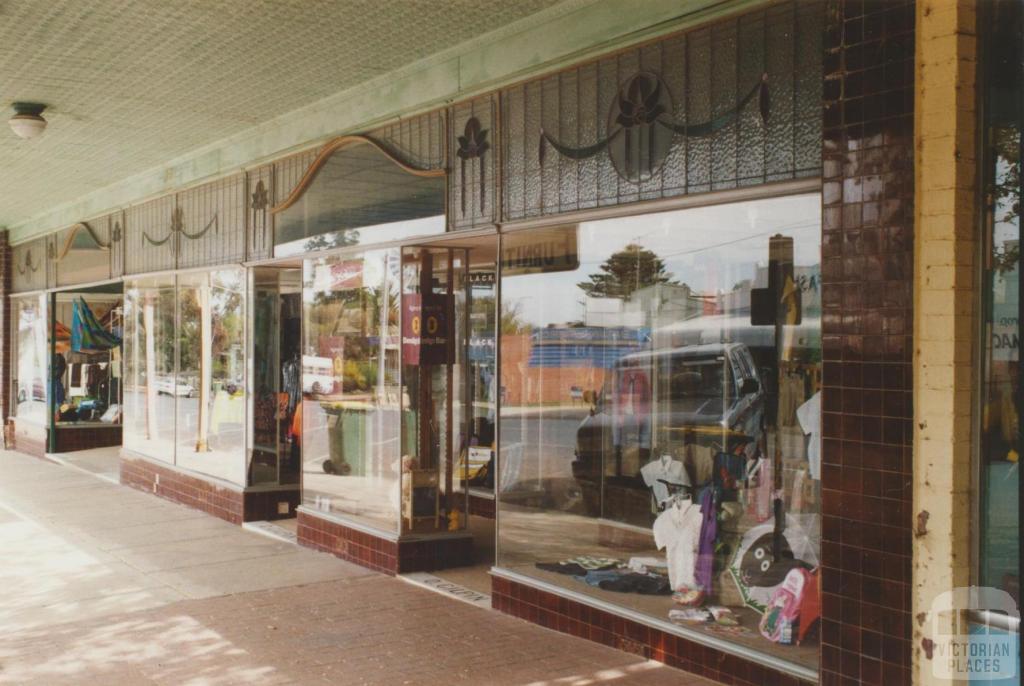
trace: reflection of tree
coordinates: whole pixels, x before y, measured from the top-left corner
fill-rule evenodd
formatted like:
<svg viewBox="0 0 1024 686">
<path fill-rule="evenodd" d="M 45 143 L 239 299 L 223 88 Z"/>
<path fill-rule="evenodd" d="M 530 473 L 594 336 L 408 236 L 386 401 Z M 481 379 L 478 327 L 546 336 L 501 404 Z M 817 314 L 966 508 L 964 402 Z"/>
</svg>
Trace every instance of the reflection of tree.
<svg viewBox="0 0 1024 686">
<path fill-rule="evenodd" d="M 360 236 L 359 231 L 354 229 L 323 233 L 307 238 L 305 242 L 304 249 L 308 251 L 323 250 L 356 245 L 360 242 Z"/>
<path fill-rule="evenodd" d="M 994 176 L 990 190 L 990 201 L 996 214 L 993 218 L 996 223 L 1016 223 L 1020 216 L 1020 156 L 1019 133 L 1016 127 L 996 126 L 991 129 L 992 152 L 996 165 Z M 999 272 L 1006 272 L 1016 267 L 1019 261 L 1020 253 L 1019 243 L 1010 246 L 997 242 L 993 242 L 993 268 Z"/>
<path fill-rule="evenodd" d="M 582 282 L 577 285 L 589 296 L 628 300 L 635 291 L 658 284 L 675 284 L 671 273 L 667 272 L 663 261 L 653 252 L 637 244 L 631 243 L 612 255 L 600 266 L 600 272 L 589 275 L 590 282 Z"/>
<path fill-rule="evenodd" d="M 531 327 L 527 323 L 523 321 L 521 314 L 521 302 L 517 301 L 513 303 L 509 303 L 502 309 L 500 321 L 500 335 L 512 335 L 528 333 Z"/>
</svg>

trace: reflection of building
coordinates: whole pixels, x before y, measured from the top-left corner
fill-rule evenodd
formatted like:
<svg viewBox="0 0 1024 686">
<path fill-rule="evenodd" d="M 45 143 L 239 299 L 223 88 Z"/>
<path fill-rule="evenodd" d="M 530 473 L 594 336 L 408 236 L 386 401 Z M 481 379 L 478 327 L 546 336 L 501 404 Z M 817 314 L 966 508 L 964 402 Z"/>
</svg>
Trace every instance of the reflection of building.
<svg viewBox="0 0 1024 686">
<path fill-rule="evenodd" d="M 611 298 L 585 297 L 584 306 L 584 325 L 592 327 L 607 327 L 630 326 L 649 330 L 658 329 L 660 324 L 689 318 L 701 313 L 705 305 L 706 299 L 696 294 L 686 284 L 657 284 L 639 289 L 633 292 L 628 299 Z"/>
<path fill-rule="evenodd" d="M 505 335 L 503 342 L 509 352 L 503 359 L 502 375 L 503 401 L 510 405 L 540 405 L 556 403 L 580 403 L 580 398 L 573 394 L 573 389 L 594 392 L 603 388 L 606 373 L 621 356 L 649 347 L 649 334 L 645 328 L 617 327 L 546 328 L 514 337 Z"/>
</svg>

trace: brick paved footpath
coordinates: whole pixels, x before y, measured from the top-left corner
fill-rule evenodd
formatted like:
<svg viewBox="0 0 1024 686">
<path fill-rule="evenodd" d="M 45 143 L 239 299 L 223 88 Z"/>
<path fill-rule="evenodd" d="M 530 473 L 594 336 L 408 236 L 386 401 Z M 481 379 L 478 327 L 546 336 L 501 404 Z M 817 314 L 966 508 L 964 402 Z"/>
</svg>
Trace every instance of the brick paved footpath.
<svg viewBox="0 0 1024 686">
<path fill-rule="evenodd" d="M 332 557 L 260 536 L 175 504 L 116 485 L 74 467 L 52 464 L 11 451 L 0 456 L 0 684 L 90 685 L 183 684 L 194 686 L 297 684 L 364 684 L 397 685 L 499 684 L 539 686 L 711 684 L 695 676 L 467 604 L 346 563 Z"/>
</svg>

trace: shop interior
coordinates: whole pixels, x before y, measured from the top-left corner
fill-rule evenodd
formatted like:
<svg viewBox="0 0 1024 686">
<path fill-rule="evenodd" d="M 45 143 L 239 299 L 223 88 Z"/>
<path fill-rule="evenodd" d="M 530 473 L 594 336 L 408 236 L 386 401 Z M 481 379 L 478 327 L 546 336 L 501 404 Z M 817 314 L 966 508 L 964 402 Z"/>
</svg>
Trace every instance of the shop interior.
<svg viewBox="0 0 1024 686">
<path fill-rule="evenodd" d="M 113 283 L 94 287 L 56 292 L 51 297 L 52 326 L 49 401 L 53 424 L 50 452 L 62 454 L 88 450 L 90 461 L 95 461 L 106 471 L 116 471 L 117 451 L 122 441 L 122 342 L 124 330 L 124 301 L 122 283 Z"/>
<path fill-rule="evenodd" d="M 248 487 L 299 487 L 302 458 L 302 405 L 303 383 L 302 334 L 302 274 L 301 261 L 251 269 L 253 332 L 251 344 L 251 447 L 247 472 Z M 274 520 L 275 524 L 294 534 L 297 528 L 293 515 Z"/>
<path fill-rule="evenodd" d="M 474 564 L 437 571 L 436 576 L 482 594 L 490 594 L 489 571 L 495 562 L 495 528 L 494 509 L 496 394 L 496 239 L 489 237 L 405 248 L 403 252 L 402 355 L 408 413 L 404 417 L 415 427 L 403 435 L 407 442 L 403 450 L 403 532 L 431 531 L 446 525 L 449 532 L 463 531 L 473 536 Z"/>
</svg>

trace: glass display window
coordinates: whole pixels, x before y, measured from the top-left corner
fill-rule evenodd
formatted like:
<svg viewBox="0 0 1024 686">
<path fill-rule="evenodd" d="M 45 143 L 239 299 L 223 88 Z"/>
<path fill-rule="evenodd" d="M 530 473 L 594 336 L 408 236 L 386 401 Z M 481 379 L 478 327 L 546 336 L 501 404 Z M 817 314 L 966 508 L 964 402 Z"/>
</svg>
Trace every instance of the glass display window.
<svg viewBox="0 0 1024 686">
<path fill-rule="evenodd" d="M 817 668 L 820 529 L 821 402 L 820 195 L 812 194 L 747 201 L 503 234 L 500 263 L 499 567 L 706 636 L 714 636 L 804 668 Z"/>
<path fill-rule="evenodd" d="M 245 484 L 246 408 L 246 275 L 243 269 L 229 269 L 129 281 L 125 287 L 124 398 L 124 446 L 137 453 L 236 484 Z"/>
<path fill-rule="evenodd" d="M 176 418 L 176 462 L 179 466 L 236 483 L 244 483 L 246 402 L 245 397 L 245 272 L 240 268 L 179 275 L 177 287 L 178 321 L 178 365 L 174 391 Z"/>
<path fill-rule="evenodd" d="M 124 310 L 121 284 L 112 284 L 83 291 L 53 293 L 54 324 L 51 393 L 55 424 L 58 428 L 118 425 L 122 422 L 122 410 Z"/>
<path fill-rule="evenodd" d="M 151 458 L 174 463 L 176 357 L 176 293 L 175 280 L 172 276 L 130 281 L 125 284 L 124 386 L 123 391 L 124 415 L 123 443 L 126 448 Z"/>
<path fill-rule="evenodd" d="M 402 399 L 399 338 L 400 250 L 382 249 L 305 261 L 304 271 L 303 304 L 303 346 L 301 358 L 302 401 L 295 424 L 302 438 L 303 504 L 321 512 L 338 514 L 391 534 L 398 531 L 402 453 L 401 425 Z"/>
<path fill-rule="evenodd" d="M 976 521 L 977 584 L 1006 591 L 1020 606 L 1020 416 L 1022 394 L 1020 374 L 1020 229 L 1022 89 L 1024 85 L 1020 61 L 1022 46 L 1022 9 L 1020 3 L 1001 1 L 985 5 L 987 39 L 984 44 L 984 150 L 982 170 L 986 202 L 983 233 L 980 398 L 980 421 L 977 482 Z"/>
<path fill-rule="evenodd" d="M 46 425 L 48 421 L 48 387 L 50 383 L 47 295 L 36 295 L 12 298 L 11 307 L 14 348 L 14 378 L 12 383 L 14 415 L 18 419 Z"/>
</svg>

